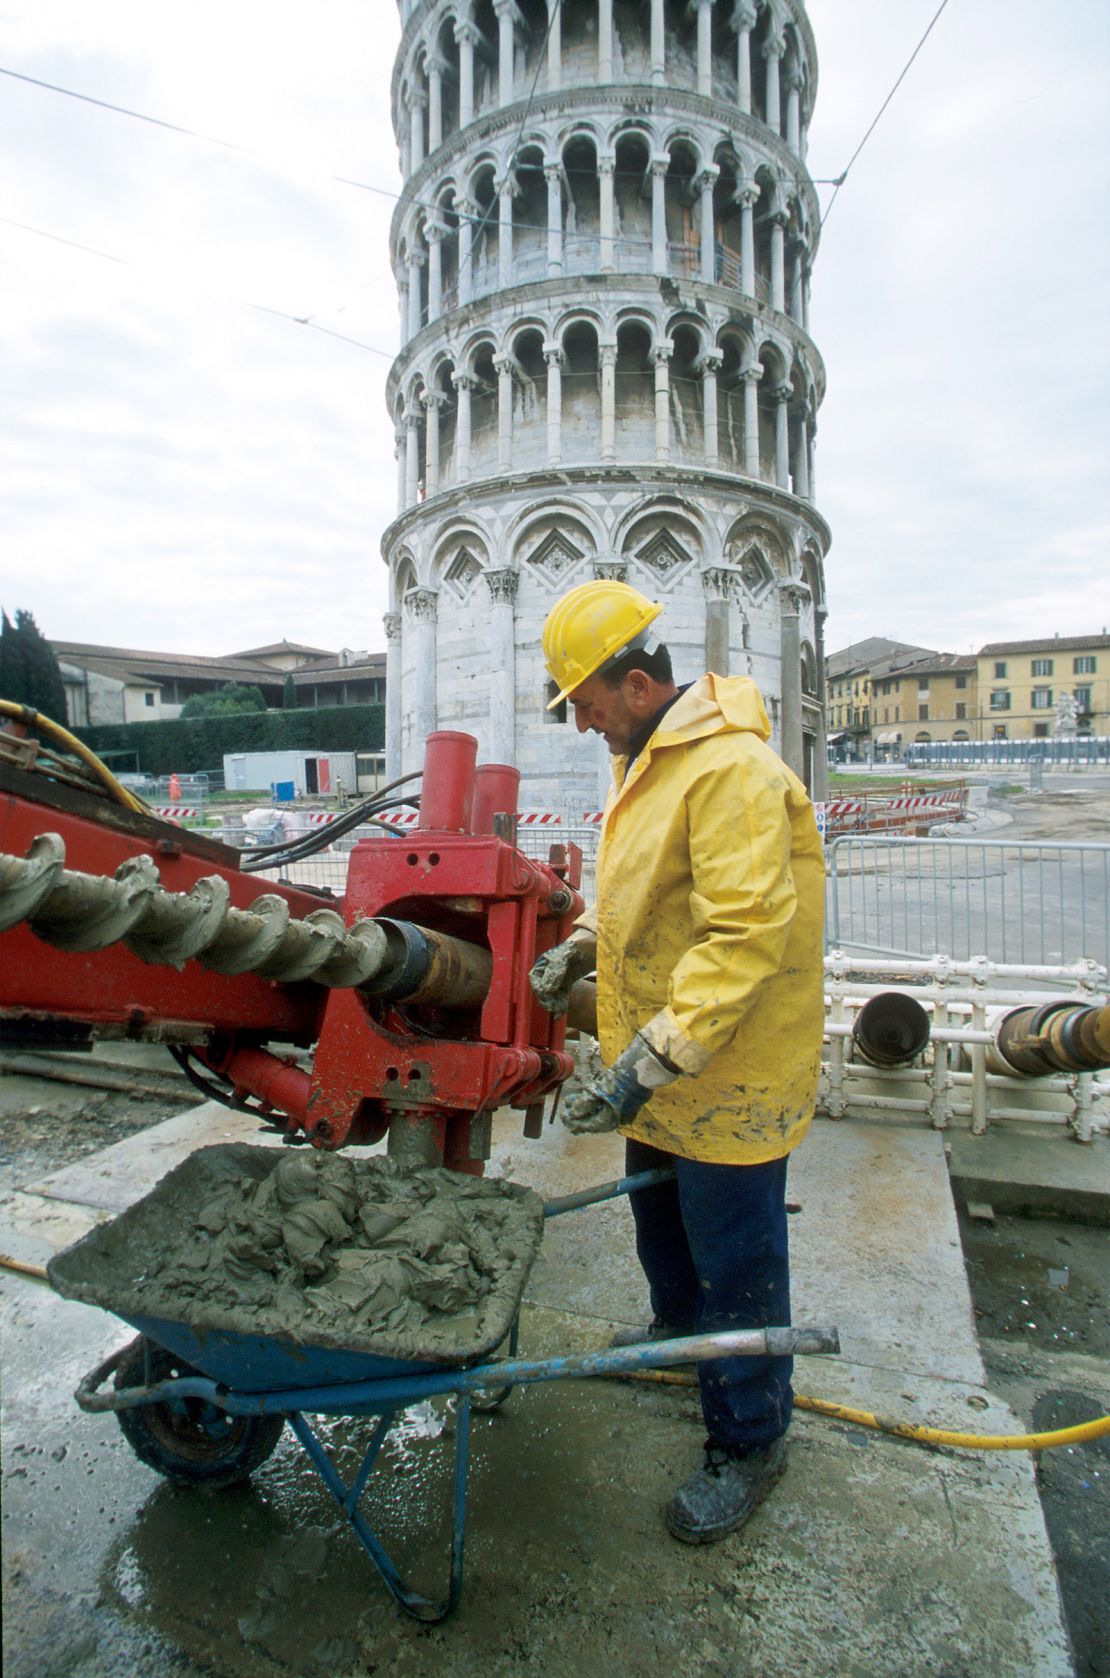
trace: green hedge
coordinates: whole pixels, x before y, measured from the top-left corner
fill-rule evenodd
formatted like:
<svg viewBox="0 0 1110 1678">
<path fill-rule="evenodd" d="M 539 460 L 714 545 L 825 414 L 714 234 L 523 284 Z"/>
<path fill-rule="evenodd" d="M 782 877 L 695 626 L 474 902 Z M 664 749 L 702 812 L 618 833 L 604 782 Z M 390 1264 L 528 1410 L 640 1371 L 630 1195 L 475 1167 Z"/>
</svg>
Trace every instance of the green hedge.
<svg viewBox="0 0 1110 1678">
<path fill-rule="evenodd" d="M 222 768 L 224 754 L 286 750 L 375 752 L 384 749 L 384 706 L 379 703 L 306 709 L 253 712 L 185 721 L 180 719 L 117 725 L 101 725 L 73 730 L 92 750 L 109 761 L 120 753 L 133 754 L 137 770 L 152 775 L 186 774 Z"/>
</svg>

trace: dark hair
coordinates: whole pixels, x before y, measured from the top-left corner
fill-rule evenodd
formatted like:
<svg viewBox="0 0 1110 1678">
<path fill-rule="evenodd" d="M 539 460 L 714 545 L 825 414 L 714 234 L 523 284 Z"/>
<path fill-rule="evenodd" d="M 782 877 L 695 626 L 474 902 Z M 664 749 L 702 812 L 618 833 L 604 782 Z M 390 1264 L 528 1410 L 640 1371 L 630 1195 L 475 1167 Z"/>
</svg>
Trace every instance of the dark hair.
<svg viewBox="0 0 1110 1678">
<path fill-rule="evenodd" d="M 599 673 L 605 684 L 613 689 L 619 687 L 631 670 L 641 670 L 657 683 L 666 684 L 673 681 L 673 670 L 671 657 L 668 648 L 660 643 L 651 651 L 631 650 L 622 654 L 610 665 Z"/>
</svg>

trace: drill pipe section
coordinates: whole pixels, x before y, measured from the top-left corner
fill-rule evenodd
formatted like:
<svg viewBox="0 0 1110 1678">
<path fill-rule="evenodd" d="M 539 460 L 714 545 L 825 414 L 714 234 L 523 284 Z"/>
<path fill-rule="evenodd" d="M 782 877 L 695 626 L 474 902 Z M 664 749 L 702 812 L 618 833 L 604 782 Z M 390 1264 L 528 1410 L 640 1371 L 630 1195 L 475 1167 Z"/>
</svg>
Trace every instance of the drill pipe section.
<svg viewBox="0 0 1110 1678">
<path fill-rule="evenodd" d="M 988 1069 L 1001 1073 L 1037 1077 L 1058 1073 L 1079 1073 L 1110 1069 L 1110 1005 L 1089 1005 L 1057 1000 L 1044 1005 L 1028 1005 L 1002 1012 L 987 1022 L 995 1040 L 987 1049 Z"/>
<path fill-rule="evenodd" d="M 147 963 L 181 969 L 189 958 L 222 975 L 252 974 L 287 983 L 308 979 L 330 988 L 361 986 L 390 960 L 385 931 L 371 918 L 347 927 L 338 913 L 324 907 L 299 920 L 292 918 L 285 898 L 263 893 L 245 911 L 231 906 L 228 882 L 217 874 L 200 879 L 188 893 L 173 893 L 163 889 L 155 862 L 144 854 L 126 860 L 111 878 L 65 869 L 65 845 L 59 834 L 47 833 L 34 838 L 25 859 L 0 853 L 0 933 L 25 921 L 40 939 L 66 952 L 100 951 L 120 942 Z"/>
</svg>

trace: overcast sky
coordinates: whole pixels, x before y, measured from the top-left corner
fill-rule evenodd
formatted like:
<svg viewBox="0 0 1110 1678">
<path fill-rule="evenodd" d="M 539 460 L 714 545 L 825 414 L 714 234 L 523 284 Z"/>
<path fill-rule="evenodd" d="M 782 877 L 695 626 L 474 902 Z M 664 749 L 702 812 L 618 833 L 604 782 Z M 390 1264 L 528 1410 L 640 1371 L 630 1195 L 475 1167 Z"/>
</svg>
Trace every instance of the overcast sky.
<svg viewBox="0 0 1110 1678">
<path fill-rule="evenodd" d="M 386 259 L 390 197 L 334 182 L 342 175 L 395 194 L 400 183 L 387 98 L 400 22 L 390 0 L 0 0 L 0 66 L 245 147 L 244 156 L 0 75 L 0 592 L 7 611 L 27 606 L 50 637 L 199 653 L 232 652 L 285 637 L 324 647 L 382 647 L 386 588 L 379 536 L 395 512 L 394 442 L 382 390 L 397 338 L 397 297 Z M 1083 633 L 1110 623 L 1110 504 L 1107 319 L 1110 19 L 1109 0 L 951 0 L 835 201 L 815 264 L 811 324 L 829 376 L 818 424 L 816 498 L 834 533 L 828 565 L 830 650 L 875 633 L 961 653 L 992 639 Z M 840 175 L 940 0 L 809 0 L 821 71 L 808 163 L 814 178 Z M 264 310 L 305 318 L 371 348 L 360 348 Z"/>
</svg>

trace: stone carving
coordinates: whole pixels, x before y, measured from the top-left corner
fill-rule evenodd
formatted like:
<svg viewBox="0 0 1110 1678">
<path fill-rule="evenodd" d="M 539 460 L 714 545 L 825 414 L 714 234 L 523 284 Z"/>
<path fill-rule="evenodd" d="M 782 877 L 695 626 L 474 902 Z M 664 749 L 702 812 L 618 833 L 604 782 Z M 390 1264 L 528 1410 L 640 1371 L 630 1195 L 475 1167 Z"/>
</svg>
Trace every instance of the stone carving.
<svg viewBox="0 0 1110 1678">
<path fill-rule="evenodd" d="M 465 546 L 460 549 L 446 569 L 445 580 L 452 589 L 460 598 L 464 598 L 470 593 L 482 571 L 482 564 Z"/>
<path fill-rule="evenodd" d="M 414 618 L 418 620 L 435 620 L 437 613 L 438 591 L 423 587 L 415 587 L 406 593 L 404 603 Z"/>
<path fill-rule="evenodd" d="M 731 567 L 710 567 L 701 573 L 702 586 L 708 600 L 738 600 L 742 595 L 739 576 Z"/>
<path fill-rule="evenodd" d="M 772 580 L 773 575 L 771 567 L 762 552 L 755 546 L 745 552 L 739 562 L 739 576 L 745 590 L 752 598 L 757 598 L 766 591 Z"/>
<path fill-rule="evenodd" d="M 397 612 L 388 612 L 383 615 L 383 622 L 387 641 L 399 640 L 402 632 L 402 615 Z"/>
<path fill-rule="evenodd" d="M 595 579 L 627 582 L 628 566 L 624 559 L 609 559 L 607 560 L 595 560 L 593 568 Z"/>
<path fill-rule="evenodd" d="M 512 604 L 518 592 L 519 574 L 510 568 L 486 572 L 485 578 L 493 602 L 505 602 Z"/>
<path fill-rule="evenodd" d="M 560 531 L 554 530 L 544 537 L 528 557 L 528 564 L 545 574 L 545 580 L 556 580 L 581 561 L 584 556 L 583 552 Z"/>
<path fill-rule="evenodd" d="M 638 563 L 655 572 L 662 580 L 666 580 L 683 567 L 690 563 L 691 555 L 667 530 L 659 530 L 634 553 Z"/>
</svg>

